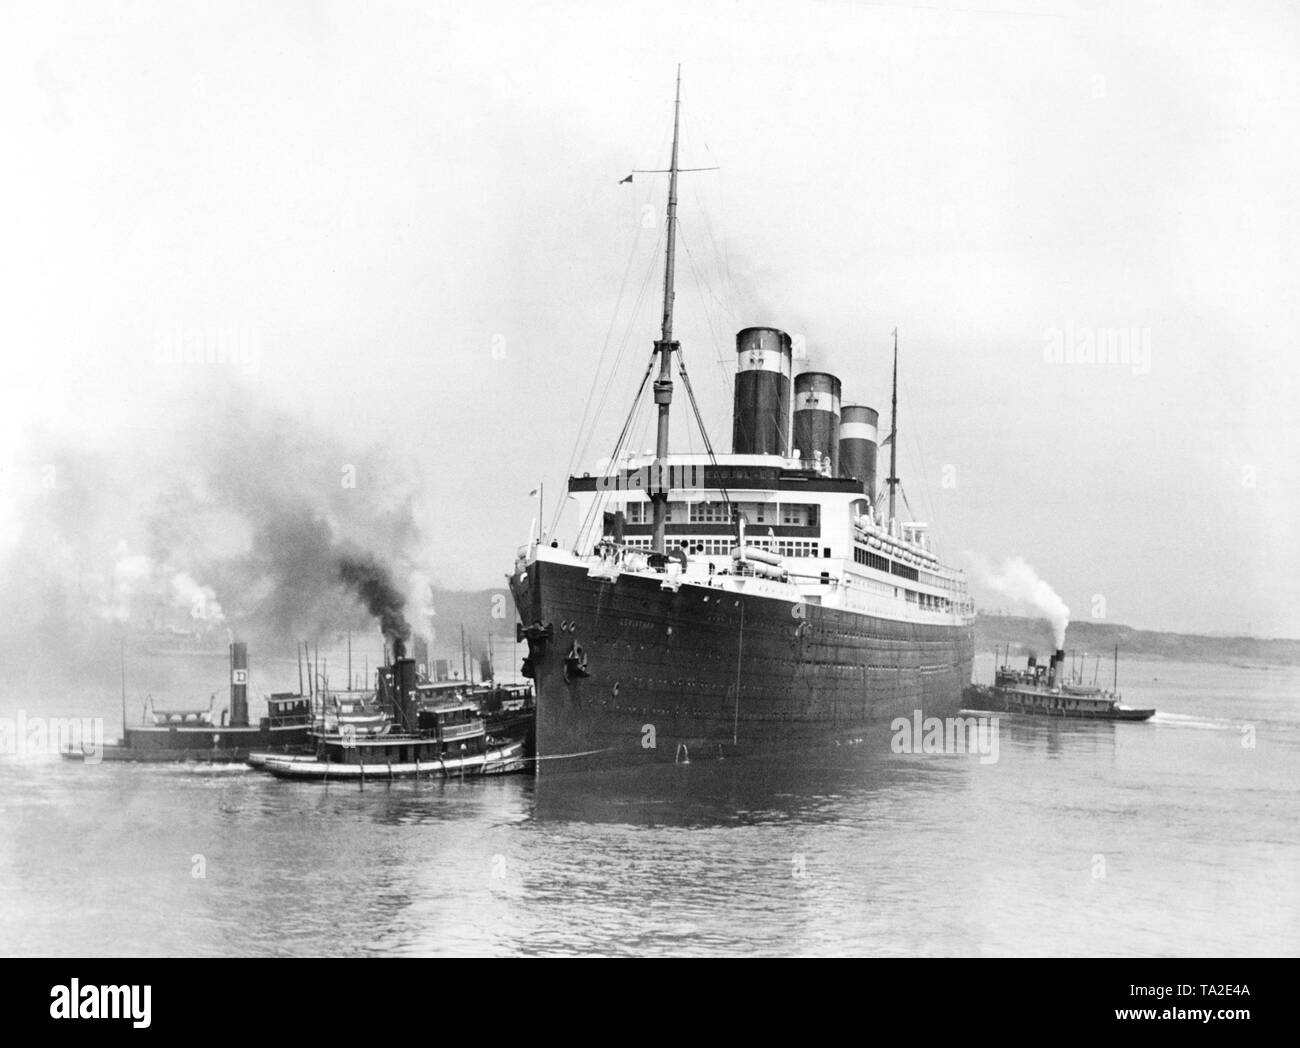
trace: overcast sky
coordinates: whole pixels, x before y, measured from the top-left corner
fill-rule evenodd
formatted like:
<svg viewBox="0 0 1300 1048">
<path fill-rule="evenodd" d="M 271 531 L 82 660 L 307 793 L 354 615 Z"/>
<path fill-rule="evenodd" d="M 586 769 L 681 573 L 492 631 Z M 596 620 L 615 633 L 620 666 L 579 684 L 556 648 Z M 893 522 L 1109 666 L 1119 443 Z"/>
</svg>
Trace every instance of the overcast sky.
<svg viewBox="0 0 1300 1048">
<path fill-rule="evenodd" d="M 531 488 L 558 498 L 595 372 L 598 397 L 623 353 L 579 473 L 609 452 L 656 335 L 664 178 L 624 174 L 666 164 L 676 63 L 683 64 L 683 165 L 722 169 L 683 176 L 677 329 L 716 445 L 729 451 L 733 332 L 761 322 L 804 336 L 809 366 L 841 375 L 846 400 L 888 409 L 889 331 L 900 329 L 903 385 L 901 471 L 910 502 L 947 555 L 1025 556 L 1074 610 L 1144 627 L 1300 636 L 1297 330 L 1300 8 L 1278 4 L 695 3 L 233 3 L 7 4 L 0 18 L 0 81 L 6 211 L 0 277 L 6 320 L 0 418 L 6 479 L 0 541 L 10 540 L 24 519 L 24 444 L 34 422 L 86 445 L 112 449 L 122 434 L 181 426 L 206 388 L 235 382 L 359 447 L 385 443 L 419 470 L 434 512 L 428 538 L 435 577 L 446 586 L 500 586 L 536 510 Z M 235 328 L 251 348 L 234 364 L 187 364 L 167 352 L 193 328 Z M 1060 359 L 1061 341 L 1119 329 L 1137 334 L 1128 364 Z M 679 392 L 675 443 L 693 446 Z"/>
</svg>

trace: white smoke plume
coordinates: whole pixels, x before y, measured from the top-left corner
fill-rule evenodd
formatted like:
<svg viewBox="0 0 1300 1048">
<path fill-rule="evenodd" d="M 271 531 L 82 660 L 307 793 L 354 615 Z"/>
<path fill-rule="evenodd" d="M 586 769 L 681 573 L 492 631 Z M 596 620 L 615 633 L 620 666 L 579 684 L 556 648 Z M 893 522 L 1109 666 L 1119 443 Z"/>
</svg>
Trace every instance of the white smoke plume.
<svg viewBox="0 0 1300 1048">
<path fill-rule="evenodd" d="M 148 586 L 153 574 L 153 569 L 148 557 L 140 553 L 131 553 L 125 541 L 120 541 L 117 546 L 107 585 L 100 588 L 97 612 L 104 620 L 122 622 L 130 618 L 131 605 Z"/>
<path fill-rule="evenodd" d="M 173 593 L 181 606 L 187 607 L 191 618 L 211 623 L 221 623 L 224 619 L 224 613 L 213 588 L 199 583 L 185 571 L 178 571 L 172 576 L 171 583 Z"/>
<path fill-rule="evenodd" d="M 1070 612 L 1063 600 L 1022 557 L 1016 556 L 1005 559 L 999 567 L 995 567 L 987 556 L 977 553 L 966 553 L 980 583 L 1011 601 L 1019 610 L 1039 614 L 1048 620 L 1052 627 L 1055 649 L 1063 649 Z"/>
<path fill-rule="evenodd" d="M 112 562 L 107 571 L 100 575 L 93 566 L 81 572 L 83 599 L 103 621 L 126 623 L 142 613 L 152 614 L 159 609 L 176 609 L 179 614 L 211 626 L 224 623 L 225 615 L 213 587 L 199 583 L 189 572 L 156 562 L 123 539 L 118 541 L 112 555 Z"/>
</svg>

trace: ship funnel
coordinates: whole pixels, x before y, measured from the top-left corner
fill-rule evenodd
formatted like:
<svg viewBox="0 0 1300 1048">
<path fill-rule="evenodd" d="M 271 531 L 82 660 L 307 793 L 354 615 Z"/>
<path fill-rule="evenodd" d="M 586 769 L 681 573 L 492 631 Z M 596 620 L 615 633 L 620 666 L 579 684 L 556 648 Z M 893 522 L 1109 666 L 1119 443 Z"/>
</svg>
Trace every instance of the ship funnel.
<svg viewBox="0 0 1300 1048">
<path fill-rule="evenodd" d="M 831 476 L 839 476 L 839 440 L 841 384 L 839 379 L 830 374 L 818 372 L 805 372 L 795 377 L 795 398 L 793 422 L 793 444 L 805 461 L 829 460 Z"/>
<path fill-rule="evenodd" d="M 839 428 L 839 476 L 859 479 L 864 493 L 874 502 L 876 494 L 876 470 L 878 439 L 878 413 L 874 408 L 858 405 L 843 406 Z"/>
<path fill-rule="evenodd" d="M 394 660 L 393 673 L 393 683 L 394 691 L 393 704 L 399 724 L 399 730 L 414 732 L 417 728 L 418 713 L 416 661 L 411 658 L 399 657 Z"/>
<path fill-rule="evenodd" d="M 793 358 L 791 339 L 785 332 L 769 327 L 752 327 L 741 330 L 736 337 L 737 366 L 734 397 L 733 454 L 769 454 L 783 456 L 789 455 L 789 428 Z"/>
<path fill-rule="evenodd" d="M 1063 649 L 1057 649 L 1051 659 L 1049 675 L 1049 684 L 1053 686 L 1059 686 L 1064 683 L 1064 671 L 1065 653 Z"/>
<path fill-rule="evenodd" d="M 230 646 L 230 713 L 229 726 L 234 727 L 247 727 L 249 723 L 247 692 L 247 651 L 245 642 L 233 642 Z"/>
</svg>

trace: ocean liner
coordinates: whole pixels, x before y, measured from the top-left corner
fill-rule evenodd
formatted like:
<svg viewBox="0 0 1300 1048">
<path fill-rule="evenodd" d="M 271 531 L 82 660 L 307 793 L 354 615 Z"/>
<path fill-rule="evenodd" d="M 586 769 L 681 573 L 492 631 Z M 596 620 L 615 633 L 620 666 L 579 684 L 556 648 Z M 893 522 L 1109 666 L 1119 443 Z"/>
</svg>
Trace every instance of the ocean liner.
<svg viewBox="0 0 1300 1048">
<path fill-rule="evenodd" d="M 972 676 L 974 610 L 962 572 L 944 564 L 933 550 L 927 525 L 897 518 L 897 336 L 895 332 L 889 475 L 877 491 L 878 411 L 863 404 L 842 404 L 840 379 L 823 372 L 796 373 L 790 335 L 774 327 L 749 327 L 736 334 L 732 454 L 716 454 L 709 440 L 673 332 L 680 98 L 679 74 L 668 188 L 662 328 L 636 399 L 650 386 L 658 415 L 654 456 L 628 455 L 626 424 L 606 471 L 567 480 L 585 526 L 570 550 L 537 531 L 518 553 L 509 580 L 527 650 L 523 671 L 537 688 L 536 752 L 540 768 L 710 758 L 863 742 L 882 737 L 895 716 L 955 714 Z M 706 452 L 671 453 L 668 443 L 674 359 Z"/>
</svg>

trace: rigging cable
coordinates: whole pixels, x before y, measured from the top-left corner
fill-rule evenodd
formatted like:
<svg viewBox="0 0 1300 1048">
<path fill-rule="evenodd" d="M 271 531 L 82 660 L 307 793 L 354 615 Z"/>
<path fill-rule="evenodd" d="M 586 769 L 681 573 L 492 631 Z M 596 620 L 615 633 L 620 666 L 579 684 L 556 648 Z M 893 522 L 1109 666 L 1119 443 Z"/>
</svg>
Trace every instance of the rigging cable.
<svg viewBox="0 0 1300 1048">
<path fill-rule="evenodd" d="M 594 419 L 599 417 L 603 411 L 629 345 L 633 330 L 636 326 L 636 319 L 642 309 L 657 268 L 659 257 L 659 247 L 663 239 L 662 233 L 657 241 L 644 278 L 633 306 L 612 368 L 593 415 L 593 425 L 586 435 L 586 440 L 576 459 L 585 459 L 595 434 Z"/>
<path fill-rule="evenodd" d="M 718 471 L 717 459 L 703 421 L 695 395 L 680 350 L 678 355 L 679 373 L 685 386 L 692 409 L 710 460 L 716 471 Z M 727 512 L 727 520 L 731 519 L 732 504 L 719 472 L 714 472 Z"/>
<path fill-rule="evenodd" d="M 918 424 L 908 430 L 909 440 L 914 446 L 920 468 L 920 475 L 928 480 L 931 476 L 926 458 L 921 447 L 919 433 L 924 426 L 917 410 L 921 402 L 912 397 L 910 388 L 900 377 L 900 384 L 910 403 L 915 405 L 912 410 L 914 416 L 918 418 Z M 930 496 L 928 483 L 922 485 L 922 495 L 932 530 L 938 518 L 935 513 L 935 505 Z M 905 504 L 915 520 L 915 515 L 904 496 Z M 933 529 L 930 536 L 937 537 Z"/>
<path fill-rule="evenodd" d="M 610 462 L 613 469 L 616 485 L 618 474 L 618 456 L 641 405 L 647 382 L 654 370 L 655 360 L 652 356 L 640 383 L 631 408 L 615 445 Z M 601 510 L 608 496 L 609 485 L 605 485 L 598 496 L 593 501 L 590 509 L 579 530 L 576 546 L 579 550 L 585 547 L 587 536 L 596 518 L 597 512 Z"/>
<path fill-rule="evenodd" d="M 581 427 L 575 441 L 575 449 L 565 473 L 566 486 L 577 462 L 587 456 L 596 429 L 595 420 L 600 417 L 617 377 L 629 344 L 636 317 L 642 307 L 653 276 L 658 258 L 661 235 L 656 245 L 646 274 L 632 308 L 631 314 L 606 382 L 591 418 L 592 424 L 585 434 L 586 438 L 579 451 L 578 442 L 583 440 L 584 435 Z M 556 507 L 548 534 L 554 534 L 565 507 L 565 498 L 557 499 Z M 602 350 L 602 358 L 593 377 L 593 392 L 603 366 L 605 354 Z M 587 413 L 591 408 L 590 398 L 584 415 L 583 428 L 586 424 Z M 611 320 L 611 332 L 615 321 Z"/>
<path fill-rule="evenodd" d="M 596 367 L 593 371 L 591 384 L 575 438 L 574 446 L 567 469 L 571 472 L 578 456 L 578 447 L 584 431 L 598 380 L 601 374 L 630 274 L 640 240 L 639 229 L 627 261 L 611 318 Z"/>
<path fill-rule="evenodd" d="M 710 297 L 725 312 L 730 312 L 713 291 L 712 286 L 707 280 L 702 268 L 697 265 L 695 258 L 679 229 L 679 235 L 692 272 L 695 276 L 697 284 L 696 288 L 714 349 L 713 362 L 720 375 L 720 389 L 724 399 L 729 395 L 728 380 L 732 378 L 733 372 L 729 372 L 723 362 L 721 343 L 708 302 Z"/>
</svg>

